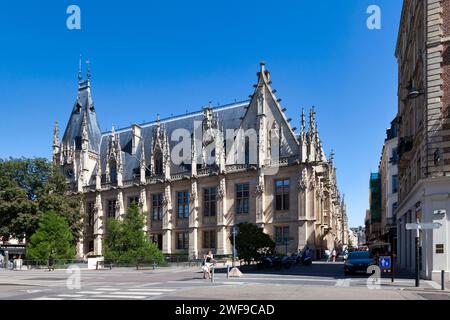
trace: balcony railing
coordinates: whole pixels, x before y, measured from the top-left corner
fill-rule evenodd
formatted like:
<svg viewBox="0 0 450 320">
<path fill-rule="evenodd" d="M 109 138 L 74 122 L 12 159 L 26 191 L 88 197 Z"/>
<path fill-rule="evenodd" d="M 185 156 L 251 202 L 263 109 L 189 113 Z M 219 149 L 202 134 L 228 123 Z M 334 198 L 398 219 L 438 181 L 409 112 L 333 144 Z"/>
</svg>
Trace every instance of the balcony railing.
<svg viewBox="0 0 450 320">
<path fill-rule="evenodd" d="M 180 173 L 174 174 L 171 175 L 171 180 L 182 180 L 184 178 L 190 177 L 191 174 L 190 171 L 185 171 Z"/>
</svg>

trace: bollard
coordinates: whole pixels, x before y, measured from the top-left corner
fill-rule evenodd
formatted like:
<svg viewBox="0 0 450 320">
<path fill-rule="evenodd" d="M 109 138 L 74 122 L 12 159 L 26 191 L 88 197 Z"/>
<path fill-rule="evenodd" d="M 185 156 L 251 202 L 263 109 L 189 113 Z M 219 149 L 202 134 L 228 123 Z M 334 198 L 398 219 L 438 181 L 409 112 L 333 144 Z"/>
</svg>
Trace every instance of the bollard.
<svg viewBox="0 0 450 320">
<path fill-rule="evenodd" d="M 214 283 L 214 266 L 210 267 L 212 268 L 211 277 L 211 282 Z"/>
<path fill-rule="evenodd" d="M 445 290 L 445 271 L 443 270 L 441 270 L 441 290 Z"/>
<path fill-rule="evenodd" d="M 157 269 L 156 268 L 156 263 L 154 261 L 153 266 L 153 270 Z"/>
<path fill-rule="evenodd" d="M 227 265 L 227 280 L 229 277 L 230 266 L 228 265 Z"/>
</svg>

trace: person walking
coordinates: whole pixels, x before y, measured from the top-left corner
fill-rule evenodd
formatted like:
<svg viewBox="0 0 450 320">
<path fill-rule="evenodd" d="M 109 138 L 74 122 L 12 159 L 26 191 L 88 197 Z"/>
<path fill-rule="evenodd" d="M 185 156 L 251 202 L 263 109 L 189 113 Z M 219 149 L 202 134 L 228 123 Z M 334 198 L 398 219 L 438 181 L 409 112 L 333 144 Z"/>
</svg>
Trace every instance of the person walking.
<svg viewBox="0 0 450 320">
<path fill-rule="evenodd" d="M 54 267 L 54 261 L 52 255 L 50 254 L 48 258 L 48 267 L 49 271 L 53 271 L 55 270 Z"/>
<path fill-rule="evenodd" d="M 326 262 L 329 262 L 330 260 L 330 258 L 331 254 L 329 249 L 327 249 L 326 248 L 325 253 Z"/>
<path fill-rule="evenodd" d="M 214 258 L 212 252 L 213 251 L 208 251 L 208 254 L 204 256 L 203 267 L 203 279 L 210 279 L 211 277 L 211 269 L 214 263 Z"/>
<path fill-rule="evenodd" d="M 334 262 L 336 262 L 336 259 L 337 253 L 335 249 L 333 249 L 332 254 L 333 263 Z"/>
</svg>

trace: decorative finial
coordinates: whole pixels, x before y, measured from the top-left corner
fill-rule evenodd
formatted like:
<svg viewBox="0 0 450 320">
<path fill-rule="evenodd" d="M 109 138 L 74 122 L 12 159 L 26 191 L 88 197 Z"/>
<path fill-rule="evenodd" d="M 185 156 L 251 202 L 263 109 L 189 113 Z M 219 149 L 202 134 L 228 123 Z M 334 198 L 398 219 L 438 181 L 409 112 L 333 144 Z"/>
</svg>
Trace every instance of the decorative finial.
<svg viewBox="0 0 450 320">
<path fill-rule="evenodd" d="M 304 108 L 302 108 L 301 117 L 301 132 L 303 135 L 306 131 L 306 122 L 305 117 Z"/>
<path fill-rule="evenodd" d="M 87 77 L 89 80 L 91 76 L 90 69 L 90 61 L 88 58 L 86 62 L 87 66 Z"/>
</svg>

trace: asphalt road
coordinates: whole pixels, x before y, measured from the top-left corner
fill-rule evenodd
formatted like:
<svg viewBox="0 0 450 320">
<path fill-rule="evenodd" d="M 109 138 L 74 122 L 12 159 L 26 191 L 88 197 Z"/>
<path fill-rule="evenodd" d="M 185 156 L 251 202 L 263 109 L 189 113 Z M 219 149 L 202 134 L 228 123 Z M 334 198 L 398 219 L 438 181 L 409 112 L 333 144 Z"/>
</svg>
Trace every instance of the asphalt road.
<svg viewBox="0 0 450 320">
<path fill-rule="evenodd" d="M 389 278 L 381 278 L 379 284 L 368 280 L 368 275 L 344 276 L 342 263 L 325 263 L 317 262 L 310 266 L 296 266 L 290 269 L 274 270 L 250 270 L 242 268 L 244 275 L 240 278 L 227 278 L 226 269 L 219 265 L 214 276 L 214 282 L 202 278 L 202 274 L 198 267 L 182 267 L 162 268 L 154 270 L 137 270 L 133 268 L 114 268 L 110 270 L 92 270 L 82 269 L 78 271 L 58 270 L 50 272 L 46 270 L 15 271 L 5 270 L 0 271 L 0 299 L 28 300 L 106 300 L 117 299 L 138 300 L 169 299 L 173 300 L 234 299 L 282 300 L 287 299 L 301 300 L 316 299 L 371 300 L 450 299 L 450 291 L 440 291 L 438 283 L 422 280 L 420 288 L 415 288 L 413 279 L 403 278 L 395 279 L 393 284 Z"/>
</svg>

